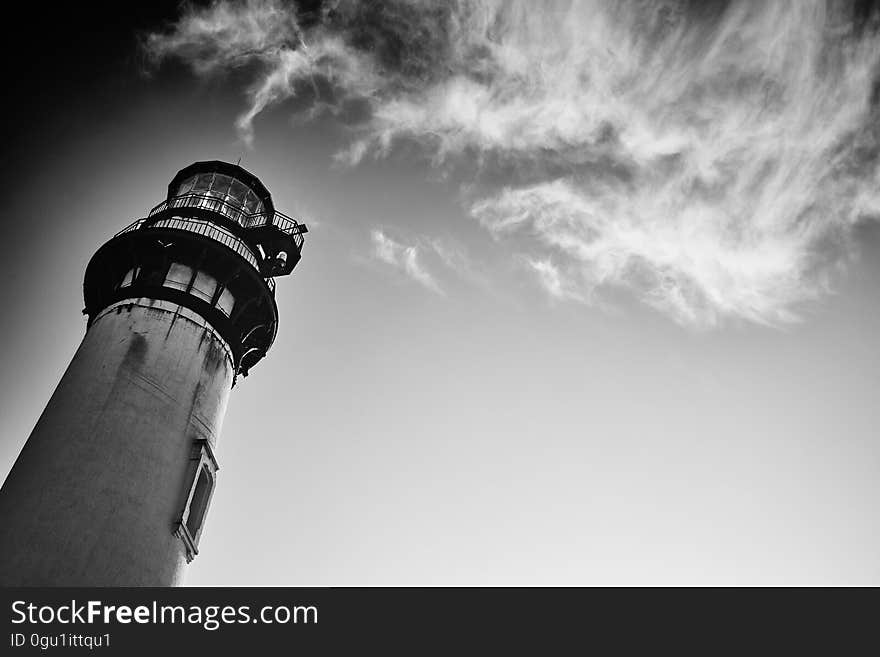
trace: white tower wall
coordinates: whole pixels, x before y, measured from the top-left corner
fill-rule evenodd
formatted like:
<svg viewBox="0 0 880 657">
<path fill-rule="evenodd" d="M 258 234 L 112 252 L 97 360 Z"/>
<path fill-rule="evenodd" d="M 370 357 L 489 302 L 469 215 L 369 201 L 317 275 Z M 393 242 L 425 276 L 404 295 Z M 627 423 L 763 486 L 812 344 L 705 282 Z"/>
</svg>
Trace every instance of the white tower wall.
<svg viewBox="0 0 880 657">
<path fill-rule="evenodd" d="M 113 303 L 95 318 L 0 492 L 0 585 L 174 586 L 181 583 L 189 549 L 177 525 L 185 513 L 201 453 L 211 461 L 235 374 L 230 346 L 197 314 L 171 302 L 142 298 Z"/>
</svg>

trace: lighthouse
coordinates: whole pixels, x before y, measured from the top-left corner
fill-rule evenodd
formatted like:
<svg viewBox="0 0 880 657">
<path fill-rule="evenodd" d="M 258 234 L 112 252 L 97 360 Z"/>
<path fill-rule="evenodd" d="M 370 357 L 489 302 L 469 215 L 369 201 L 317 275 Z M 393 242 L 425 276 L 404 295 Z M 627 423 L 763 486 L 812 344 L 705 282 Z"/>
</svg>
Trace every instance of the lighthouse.
<svg viewBox="0 0 880 657">
<path fill-rule="evenodd" d="M 258 178 L 241 167 L 221 161 L 201 161 L 180 170 L 170 183 L 164 200 L 101 246 L 87 264 L 83 288 L 87 329 L 81 343 L 0 490 L 0 586 L 172 586 L 182 584 L 186 566 L 203 548 L 201 538 L 222 463 L 216 446 L 232 387 L 266 356 L 279 328 L 274 279 L 290 274 L 300 259 L 306 226 L 276 210 L 271 195 Z"/>
</svg>

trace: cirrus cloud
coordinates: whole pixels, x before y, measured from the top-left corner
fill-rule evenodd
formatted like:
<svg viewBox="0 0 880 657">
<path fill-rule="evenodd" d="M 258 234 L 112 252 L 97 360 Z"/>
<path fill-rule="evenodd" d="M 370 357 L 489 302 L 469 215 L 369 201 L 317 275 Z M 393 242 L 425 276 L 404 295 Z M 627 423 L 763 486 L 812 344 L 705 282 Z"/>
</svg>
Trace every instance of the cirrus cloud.
<svg viewBox="0 0 880 657">
<path fill-rule="evenodd" d="M 381 261 L 403 272 L 410 278 L 435 293 L 443 294 L 443 291 L 432 274 L 428 270 L 423 262 L 422 249 L 418 244 L 407 245 L 393 239 L 380 229 L 374 229 L 371 233 L 374 256 Z"/>
<path fill-rule="evenodd" d="M 341 159 L 356 166 L 366 154 L 385 155 L 403 140 L 418 144 L 438 167 L 476 167 L 467 207 L 472 217 L 517 258 L 525 257 L 544 288 L 554 297 L 591 303 L 607 288 L 622 288 L 685 325 L 711 326 L 733 317 L 771 325 L 797 320 L 799 305 L 828 291 L 831 271 L 852 257 L 855 226 L 880 216 L 880 184 L 877 74 L 880 45 L 876 13 L 858 13 L 853 2 L 808 0 L 771 2 L 601 1 L 403 0 L 375 3 L 340 0 L 306 10 L 274 0 L 252 0 L 188 7 L 169 31 L 148 36 L 146 47 L 156 58 L 179 57 L 201 74 L 249 65 L 254 77 L 237 127 L 245 141 L 252 137 L 255 118 L 272 105 L 298 95 L 312 98 L 311 112 L 328 111 L 341 117 L 353 102 L 366 108 Z M 376 239 L 373 245 L 406 270 L 406 253 Z"/>
</svg>

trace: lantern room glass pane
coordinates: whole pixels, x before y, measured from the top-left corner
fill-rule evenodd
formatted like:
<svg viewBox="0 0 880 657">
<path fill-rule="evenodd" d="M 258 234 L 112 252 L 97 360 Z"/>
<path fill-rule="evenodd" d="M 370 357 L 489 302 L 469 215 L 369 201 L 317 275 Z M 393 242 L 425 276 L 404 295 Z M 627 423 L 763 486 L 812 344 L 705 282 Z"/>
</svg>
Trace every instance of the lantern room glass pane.
<svg viewBox="0 0 880 657">
<path fill-rule="evenodd" d="M 233 180 L 230 186 L 229 194 L 231 198 L 230 200 L 238 205 L 244 206 L 246 202 L 246 198 L 249 191 L 248 187 L 239 181 Z"/>
<path fill-rule="evenodd" d="M 167 206 L 174 208 L 186 206 L 200 208 L 223 215 L 232 221 L 246 227 L 258 226 L 270 223 L 271 219 L 264 214 L 264 205 L 254 190 L 246 183 L 231 176 L 216 172 L 205 172 L 191 176 L 180 183 L 174 192 L 174 198 Z"/>
<path fill-rule="evenodd" d="M 211 187 L 211 191 L 218 196 L 226 196 L 228 192 L 231 181 L 231 177 L 221 174 L 215 174 Z"/>
<path fill-rule="evenodd" d="M 194 191 L 200 191 L 204 192 L 209 188 L 213 175 L 211 172 L 206 174 L 201 174 L 195 177 Z"/>
<path fill-rule="evenodd" d="M 178 196 L 186 194 L 191 191 L 196 180 L 196 176 L 192 176 L 184 181 L 179 185 L 175 195 Z"/>
<path fill-rule="evenodd" d="M 248 190 L 245 200 L 245 208 L 247 213 L 251 214 L 255 212 L 259 202 L 259 200 L 256 195 L 252 190 Z"/>
</svg>

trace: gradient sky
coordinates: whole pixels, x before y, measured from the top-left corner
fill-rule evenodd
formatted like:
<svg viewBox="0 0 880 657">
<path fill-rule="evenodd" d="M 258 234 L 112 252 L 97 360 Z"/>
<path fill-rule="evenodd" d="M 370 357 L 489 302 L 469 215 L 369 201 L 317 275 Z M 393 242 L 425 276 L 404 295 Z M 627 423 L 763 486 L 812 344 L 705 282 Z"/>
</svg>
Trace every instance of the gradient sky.
<svg viewBox="0 0 880 657">
<path fill-rule="evenodd" d="M 217 62 L 201 74 L 190 65 L 230 54 L 208 41 L 186 42 L 175 3 L 156 4 L 120 18 L 65 10 L 24 74 L 10 52 L 5 64 L 17 104 L 7 124 L 5 178 L 12 181 L 0 224 L 4 361 L 0 374 L 0 471 L 7 473 L 84 334 L 82 275 L 97 246 L 162 199 L 175 172 L 197 159 L 237 160 L 268 186 L 279 209 L 306 222 L 311 230 L 295 274 L 278 282 L 279 334 L 268 356 L 234 389 L 218 446 L 219 478 L 198 556 L 187 573 L 191 585 L 349 585 L 880 584 L 880 440 L 880 224 L 876 222 L 877 159 L 861 122 L 872 93 L 855 82 L 829 88 L 774 63 L 762 69 L 768 80 L 816 102 L 794 117 L 785 102 L 750 115 L 751 87 L 740 85 L 728 110 L 690 91 L 674 98 L 638 87 L 654 113 L 684 101 L 717 108 L 693 121 L 709 131 L 648 122 L 625 96 L 610 109 L 585 92 L 573 98 L 591 117 L 621 110 L 611 148 L 576 119 L 548 156 L 547 133 L 505 113 L 512 105 L 482 107 L 489 126 L 465 125 L 461 108 L 445 106 L 445 122 L 424 124 L 452 92 L 421 86 L 401 96 L 399 72 L 375 64 L 366 90 L 340 73 L 343 57 L 323 62 L 333 111 L 314 111 L 314 95 L 277 96 L 245 126 L 256 88 L 291 54 L 270 40 L 256 61 Z M 703 178 L 753 157 L 781 157 L 775 168 L 752 171 L 769 189 L 735 179 L 715 195 L 683 194 L 683 169 L 656 168 L 654 157 L 637 158 L 668 130 L 691 141 L 674 143 L 677 153 L 698 154 Z M 820 163 L 843 138 L 860 158 L 858 171 L 825 170 Z M 152 64 L 137 40 L 151 31 L 172 43 L 163 62 Z M 352 34 L 345 24 L 307 35 L 316 50 Z M 715 15 L 680 18 L 723 30 L 732 8 L 717 2 Z M 808 38 L 818 18 L 790 12 L 791 35 Z M 722 215 L 751 239 L 731 245 L 728 230 L 712 232 Z M 738 142 L 746 124 L 770 113 L 755 139 Z M 861 58 L 876 65 L 879 41 L 866 37 Z M 719 135 L 733 142 L 722 153 L 699 150 Z M 509 121 L 520 127 L 495 134 L 501 146 L 482 133 Z M 857 64 L 843 62 L 838 77 L 863 75 Z M 825 108 L 816 94 L 834 91 L 837 110 Z M 692 226 L 710 226 L 694 247 Z M 538 96 L 542 107 L 573 100 Z M 800 129 L 786 139 L 780 136 L 796 118 Z M 283 70 L 296 83 L 301 69 Z M 641 141 L 626 138 L 636 124 Z M 597 206 L 612 213 L 596 221 Z"/>
</svg>

